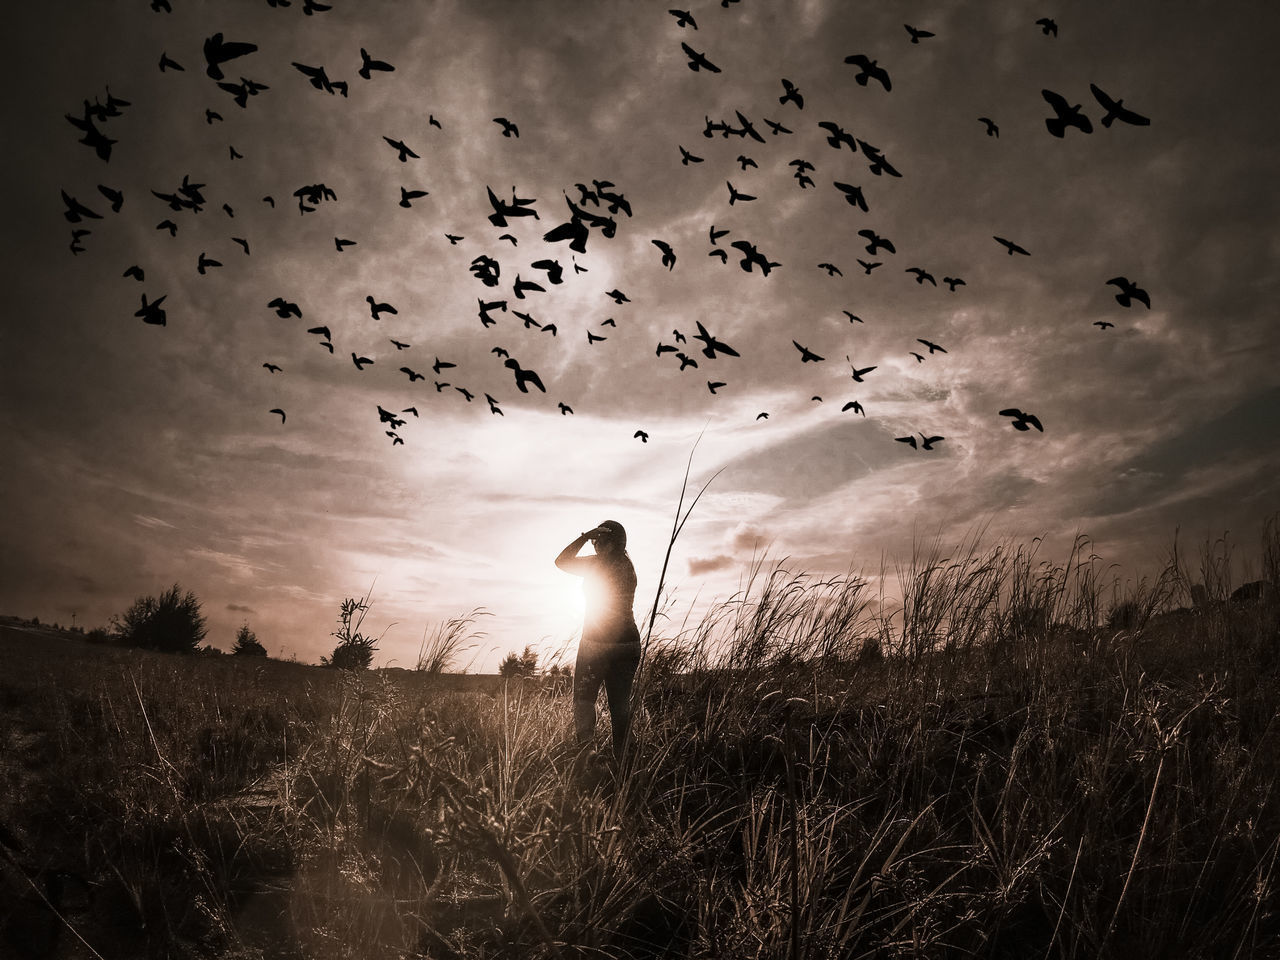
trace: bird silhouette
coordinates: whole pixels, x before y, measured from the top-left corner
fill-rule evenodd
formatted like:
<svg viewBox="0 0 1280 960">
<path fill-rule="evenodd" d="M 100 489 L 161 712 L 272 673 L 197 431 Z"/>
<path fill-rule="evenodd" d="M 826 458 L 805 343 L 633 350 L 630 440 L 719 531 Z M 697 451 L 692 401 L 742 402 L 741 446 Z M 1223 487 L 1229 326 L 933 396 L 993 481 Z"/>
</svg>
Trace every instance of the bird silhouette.
<svg viewBox="0 0 1280 960">
<path fill-rule="evenodd" d="M 755 245 L 745 240 L 731 242 L 731 246 L 742 252 L 743 256 L 740 261 L 740 265 L 744 272 L 751 272 L 753 265 L 759 266 L 763 275 L 767 276 L 774 267 L 782 266 L 777 262 L 771 261 L 757 249 Z"/>
<path fill-rule="evenodd" d="M 945 437 L 941 436 L 927 436 L 920 432 L 921 442 L 921 449 L 928 451 L 933 449 L 933 444 L 945 440 Z"/>
<path fill-rule="evenodd" d="M 390 138 L 384 135 L 383 138 L 390 146 L 398 152 L 398 158 L 402 163 L 407 161 L 408 157 L 419 158 L 419 155 L 406 145 L 403 141 Z"/>
<path fill-rule="evenodd" d="M 850 322 L 864 323 L 865 321 L 860 317 L 851 312 L 846 309 L 844 312 Z"/>
<path fill-rule="evenodd" d="M 863 376 L 877 368 L 875 365 L 864 368 L 858 368 L 850 361 L 847 355 L 846 360 L 850 362 L 852 379 L 856 382 L 863 382 Z"/>
<path fill-rule="evenodd" d="M 234 146 L 229 146 L 229 154 L 231 160 L 239 159 L 243 159 L 243 155 L 238 152 Z"/>
<path fill-rule="evenodd" d="M 294 61 L 292 65 L 307 78 L 309 82 L 315 89 L 334 95 L 340 94 L 345 97 L 349 94 L 346 82 L 330 80 L 324 66 L 314 67 Z"/>
<path fill-rule="evenodd" d="M 206 63 L 206 74 L 215 81 L 225 79 L 220 66 L 229 61 L 257 51 L 257 45 L 247 42 L 225 41 L 222 33 L 218 32 L 205 39 L 203 45 L 203 52 Z"/>
<path fill-rule="evenodd" d="M 359 371 L 363 371 L 364 366 L 372 364 L 374 361 L 370 358 L 359 356 L 352 351 L 351 355 L 353 363 Z"/>
<path fill-rule="evenodd" d="M 1040 26 L 1044 35 L 1049 36 L 1057 37 L 1058 33 L 1058 26 L 1053 18 L 1043 17 L 1036 20 L 1036 24 Z"/>
<path fill-rule="evenodd" d="M 656 348 L 655 355 L 660 358 L 665 353 L 674 353 L 679 349 L 675 346 L 665 344 L 659 341 Z"/>
<path fill-rule="evenodd" d="M 793 339 L 792 342 L 801 355 L 801 362 L 819 362 L 824 360 L 825 358 L 813 352 Z"/>
<path fill-rule="evenodd" d="M 718 390 L 726 385 L 726 382 L 708 380 L 707 384 L 709 391 L 712 395 L 716 394 Z"/>
<path fill-rule="evenodd" d="M 738 201 L 746 202 L 756 200 L 755 196 L 744 194 L 736 190 L 731 182 L 726 181 L 730 193 L 729 201 L 730 207 Z"/>
<path fill-rule="evenodd" d="M 903 24 L 909 35 L 911 43 L 918 44 L 920 40 L 935 37 L 934 33 L 927 30 L 916 28 L 909 24 Z"/>
<path fill-rule="evenodd" d="M 286 414 L 284 410 L 280 408 L 273 408 L 267 412 L 277 414 L 281 417 L 282 424 L 286 422 Z"/>
<path fill-rule="evenodd" d="M 985 125 L 986 133 L 989 137 L 999 137 L 999 128 L 990 118 L 984 117 L 979 117 L 978 120 Z"/>
<path fill-rule="evenodd" d="M 719 238 L 729 234 L 730 231 L 727 229 L 717 230 L 713 223 L 709 230 L 709 238 L 712 245 L 716 245 Z"/>
<path fill-rule="evenodd" d="M 306 332 L 320 336 L 326 341 L 331 340 L 331 334 L 329 326 L 316 326 L 318 327 L 309 328 Z"/>
<path fill-rule="evenodd" d="M 695 51 L 687 44 L 682 41 L 681 46 L 688 58 L 687 66 L 693 71 L 706 70 L 712 73 L 720 73 L 721 69 L 713 63 L 702 53 Z"/>
<path fill-rule="evenodd" d="M 185 72 L 182 65 L 168 57 L 163 51 L 159 63 L 159 68 L 161 72 L 171 69 L 173 70 Z"/>
<path fill-rule="evenodd" d="M 531 314 L 518 311 L 512 310 L 513 315 L 522 321 L 525 329 L 538 328 L 542 325 L 533 318 Z"/>
<path fill-rule="evenodd" d="M 936 287 L 937 283 L 933 276 L 922 268 L 918 267 L 908 267 L 903 272 L 914 274 L 917 284 L 922 284 L 927 281 Z"/>
<path fill-rule="evenodd" d="M 334 239 L 336 251 L 342 254 L 344 247 L 356 245 L 357 242 L 353 240 L 336 237 Z"/>
<path fill-rule="evenodd" d="M 401 197 L 398 205 L 404 208 L 410 208 L 412 200 L 421 198 L 429 195 L 429 192 L 424 190 L 409 190 L 401 185 L 400 190 Z"/>
<path fill-rule="evenodd" d="M 1063 138 L 1067 127 L 1075 127 L 1086 134 L 1092 133 L 1092 123 L 1081 111 L 1081 104 L 1070 105 L 1065 98 L 1051 90 L 1043 89 L 1042 96 L 1055 111 L 1056 116 L 1045 119 L 1046 128 L 1054 137 Z"/>
<path fill-rule="evenodd" d="M 384 409 L 380 404 L 376 406 L 379 416 L 380 423 L 390 424 L 393 429 L 403 426 L 405 422 L 402 418 L 397 417 L 393 412 Z"/>
<path fill-rule="evenodd" d="M 176 236 L 177 228 L 177 224 L 170 219 L 166 219 L 157 224 L 155 229 L 159 230 L 163 229 L 169 232 L 171 237 Z"/>
<path fill-rule="evenodd" d="M 398 369 L 409 377 L 410 384 L 418 380 L 424 380 L 425 376 L 416 372 L 405 365 Z"/>
<path fill-rule="evenodd" d="M 633 434 L 633 438 L 639 438 L 643 443 L 647 443 L 649 438 L 649 434 L 642 430 L 638 430 Z"/>
<path fill-rule="evenodd" d="M 948 288 L 950 292 L 955 292 L 957 286 L 967 285 L 962 278 L 954 277 L 944 277 L 943 282 Z"/>
<path fill-rule="evenodd" d="M 678 146 L 681 156 L 681 164 L 687 166 L 692 163 L 700 163 L 704 162 L 704 158 L 697 156 L 693 154 L 681 145 Z"/>
<path fill-rule="evenodd" d="M 491 414 L 505 416 L 505 415 L 499 406 L 499 402 L 489 394 L 485 393 L 484 395 L 489 407 Z"/>
<path fill-rule="evenodd" d="M 702 354 L 709 359 L 715 359 L 718 352 L 728 356 L 739 357 L 740 355 L 736 350 L 719 340 L 708 332 L 701 321 L 695 321 L 698 331 L 693 337 L 703 343 Z"/>
<path fill-rule="evenodd" d="M 1000 411 L 999 415 L 1013 418 L 1011 426 L 1020 431 L 1028 431 L 1030 427 L 1034 427 L 1038 432 L 1043 432 L 1043 426 L 1036 416 L 1024 412 L 1016 408 L 1008 408 Z"/>
<path fill-rule="evenodd" d="M 494 117 L 493 122 L 503 127 L 501 132 L 504 137 L 510 138 L 514 137 L 519 139 L 519 130 L 517 124 L 504 117 Z"/>
<path fill-rule="evenodd" d="M 372 319 L 379 320 L 382 313 L 398 314 L 397 308 L 388 303 L 381 303 L 376 301 L 372 295 L 367 295 L 365 299 L 369 303 Z"/>
<path fill-rule="evenodd" d="M 878 176 L 885 174 L 898 179 L 903 175 L 891 165 L 880 149 L 860 139 L 856 141 L 863 153 L 870 162 L 869 169 L 872 174 Z"/>
<path fill-rule="evenodd" d="M 375 70 L 385 72 L 390 72 L 395 70 L 394 66 L 384 61 L 371 58 L 365 49 L 361 47 L 360 52 L 362 64 L 357 73 L 364 79 L 371 80 L 371 71 Z"/>
<path fill-rule="evenodd" d="M 666 266 L 669 270 L 673 269 L 676 261 L 676 256 L 671 246 L 663 240 L 655 239 L 651 241 L 662 253 L 662 265 Z"/>
<path fill-rule="evenodd" d="M 838 150 L 843 145 L 848 146 L 850 150 L 856 153 L 858 149 L 856 139 L 836 123 L 829 121 L 821 121 L 816 125 L 828 131 L 827 141 L 830 146 Z"/>
<path fill-rule="evenodd" d="M 1006 248 L 1009 255 L 1019 254 L 1029 256 L 1030 252 L 1013 241 L 997 236 L 992 236 L 996 241 Z"/>
<path fill-rule="evenodd" d="M 913 434 L 905 437 L 896 437 L 894 441 L 906 443 L 914 449 L 918 449 L 918 444 Z"/>
<path fill-rule="evenodd" d="M 677 26 L 682 27 L 688 26 L 697 29 L 697 24 L 691 13 L 687 11 L 676 9 L 671 9 L 667 11 L 676 18 Z"/>
<path fill-rule="evenodd" d="M 205 275 L 207 268 L 216 267 L 221 267 L 222 263 L 214 259 L 206 257 L 205 253 L 202 251 L 199 256 L 197 264 L 197 270 L 200 275 Z"/>
<path fill-rule="evenodd" d="M 755 419 L 756 421 L 769 419 L 769 413 L 762 411 L 756 415 Z"/>
<path fill-rule="evenodd" d="M 826 270 L 829 276 L 843 276 L 842 271 L 835 265 L 829 262 L 818 263 L 818 268 Z"/>
<path fill-rule="evenodd" d="M 861 70 L 855 77 L 855 81 L 862 86 L 866 86 L 869 80 L 873 79 L 881 83 L 886 92 L 892 89 L 889 75 L 885 69 L 879 66 L 877 60 L 872 60 L 863 54 L 854 54 L 844 58 L 844 63 L 858 66 Z"/>
<path fill-rule="evenodd" d="M 119 213 L 124 201 L 123 193 L 121 191 L 99 184 L 97 188 L 102 195 L 110 202 L 112 213 Z"/>
<path fill-rule="evenodd" d="M 165 326 L 167 322 L 167 313 L 161 306 L 167 295 L 161 297 L 149 303 L 144 292 L 141 296 L 141 308 L 134 313 L 134 317 L 140 317 L 146 324 Z"/>
<path fill-rule="evenodd" d="M 438 129 L 442 129 L 442 126 L 439 121 L 435 118 L 433 114 L 430 114 L 428 120 L 428 124 L 437 128 Z"/>
<path fill-rule="evenodd" d="M 1149 295 L 1145 290 L 1137 286 L 1136 283 L 1123 276 L 1119 276 L 1107 280 L 1106 283 L 1118 287 L 1120 292 L 1115 295 L 1116 301 L 1125 307 L 1130 307 L 1133 300 L 1143 303 L 1149 310 L 1151 306 Z"/>
<path fill-rule="evenodd" d="M 721 248 L 717 248 L 708 252 L 708 255 L 712 257 L 716 257 L 720 259 L 722 263 L 727 263 L 728 255 L 727 251 Z"/>
<path fill-rule="evenodd" d="M 530 264 L 531 268 L 542 270 L 546 273 L 548 282 L 554 285 L 563 283 L 563 268 L 558 261 L 551 259 L 541 259 L 534 261 Z"/>
<path fill-rule="evenodd" d="M 405 440 L 394 431 L 385 431 L 386 435 L 392 438 L 392 445 L 403 445 Z"/>
<path fill-rule="evenodd" d="M 413 406 L 408 408 L 404 408 L 401 412 L 410 414 L 417 418 L 419 417 L 419 412 L 417 408 Z"/>
<path fill-rule="evenodd" d="M 606 297 L 607 296 L 614 300 L 615 304 L 619 304 L 630 302 L 629 298 L 619 290 L 615 288 L 613 290 L 606 292 Z"/>
<path fill-rule="evenodd" d="M 531 384 L 541 392 L 545 393 L 546 389 L 537 373 L 533 370 L 525 369 L 513 358 L 508 358 L 503 364 L 513 371 L 517 388 L 522 393 L 528 393 L 527 384 Z"/>
<path fill-rule="evenodd" d="M 122 275 L 125 277 L 131 277 L 139 282 L 143 282 L 145 276 L 143 268 L 135 264 L 126 269 Z"/>
<path fill-rule="evenodd" d="M 592 333 L 591 331 L 587 331 L 587 339 L 588 345 L 593 345 L 594 343 L 606 341 L 608 338 L 604 336 Z"/>
<path fill-rule="evenodd" d="M 803 109 L 804 104 L 804 100 L 803 96 L 790 80 L 784 78 L 780 79 L 784 89 L 784 95 L 779 97 L 779 103 L 784 104 L 788 102 L 794 103 L 798 109 Z"/>
<path fill-rule="evenodd" d="M 273 363 L 267 362 L 262 363 L 262 367 L 266 369 L 271 373 L 279 372 L 281 369 L 281 367 Z"/>
<path fill-rule="evenodd" d="M 1123 100 L 1117 100 L 1112 98 L 1094 84 L 1090 82 L 1090 89 L 1098 102 L 1107 111 L 1100 121 L 1102 126 L 1108 128 L 1117 120 L 1133 125 L 1145 126 L 1150 124 L 1150 119 L 1123 106 Z"/>
<path fill-rule="evenodd" d="M 868 212 L 868 208 L 861 186 L 855 186 L 837 181 L 833 181 L 833 185 L 845 195 L 845 199 L 847 203 L 860 209 L 864 212 Z"/>
<path fill-rule="evenodd" d="M 935 343 L 926 339 L 917 338 L 917 342 L 920 343 L 928 348 L 930 355 L 936 352 L 943 353 L 948 353 L 946 349 Z"/>
<path fill-rule="evenodd" d="M 267 306 L 274 309 L 279 317 L 287 319 L 289 316 L 294 316 L 300 319 L 302 314 L 298 304 L 285 300 L 281 297 L 277 297 L 268 302 Z"/>
<path fill-rule="evenodd" d="M 231 240 L 241 246 L 246 255 L 250 255 L 250 251 L 248 243 L 246 239 L 237 237 L 232 237 Z"/>
<path fill-rule="evenodd" d="M 751 158 L 744 155 L 739 155 L 736 161 L 740 164 L 740 168 L 744 171 L 749 167 L 756 168 L 758 169 L 758 164 Z"/>
<path fill-rule="evenodd" d="M 866 275 L 870 275 L 873 270 L 877 267 L 882 266 L 882 262 L 870 262 L 859 259 L 856 260 L 863 269 Z"/>
<path fill-rule="evenodd" d="M 393 344 L 398 351 L 407 349 L 412 345 L 397 340 L 393 338 L 389 338 L 391 343 Z"/>
<path fill-rule="evenodd" d="M 466 237 L 446 233 L 445 235 L 446 239 L 450 242 L 450 245 L 457 245 L 457 243 Z"/>
<path fill-rule="evenodd" d="M 782 123 L 773 121 L 766 117 L 762 120 L 768 127 L 772 136 L 776 136 L 788 134 L 792 134 L 793 131 L 784 126 Z"/>
<path fill-rule="evenodd" d="M 523 281 L 518 274 L 512 287 L 514 295 L 517 299 L 525 299 L 525 292 L 546 292 L 544 287 L 537 283 L 532 281 Z"/>
<path fill-rule="evenodd" d="M 101 215 L 84 205 L 74 198 L 68 195 L 65 190 L 60 193 L 67 208 L 64 212 L 64 218 L 71 223 L 78 223 L 85 219 L 103 219 Z"/>
<path fill-rule="evenodd" d="M 436 356 L 432 368 L 434 373 L 438 376 L 442 369 L 457 367 L 455 363 L 442 361 Z"/>
<path fill-rule="evenodd" d="M 915 358 L 918 363 L 922 363 L 925 359 L 923 355 L 913 351 L 909 351 L 909 354 Z"/>
<path fill-rule="evenodd" d="M 868 241 L 866 249 L 869 254 L 873 256 L 882 248 L 892 254 L 897 252 L 891 241 L 880 236 L 870 229 L 863 229 L 856 232 Z"/>
<path fill-rule="evenodd" d="M 1101 321 L 1094 321 L 1092 325 L 1096 326 L 1103 330 L 1114 327 L 1114 323 L 1107 321 L 1099 320 Z"/>
<path fill-rule="evenodd" d="M 841 409 L 841 412 L 846 412 L 851 410 L 865 418 L 865 410 L 859 401 L 849 401 L 844 404 Z"/>
<path fill-rule="evenodd" d="M 563 402 L 559 402 L 558 405 L 561 415 L 572 415 L 573 412 L 572 408 Z"/>
<path fill-rule="evenodd" d="M 683 352 L 676 352 L 675 356 L 680 362 L 679 372 L 683 372 L 688 367 L 698 368 L 698 362 Z"/>
<path fill-rule="evenodd" d="M 465 388 L 455 386 L 454 389 L 463 396 L 464 400 L 469 403 L 473 401 L 474 396 L 470 391 Z"/>
</svg>

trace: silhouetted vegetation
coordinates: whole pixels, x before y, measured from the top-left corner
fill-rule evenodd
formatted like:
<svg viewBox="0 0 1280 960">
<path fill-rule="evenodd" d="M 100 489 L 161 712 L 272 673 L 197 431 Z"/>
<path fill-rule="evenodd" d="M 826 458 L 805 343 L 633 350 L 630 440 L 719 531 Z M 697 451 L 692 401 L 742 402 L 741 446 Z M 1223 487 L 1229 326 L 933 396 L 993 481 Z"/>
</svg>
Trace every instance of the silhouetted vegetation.
<svg viewBox="0 0 1280 960">
<path fill-rule="evenodd" d="M 499 675 L 506 678 L 532 677 L 537 675 L 539 654 L 533 646 L 527 645 L 521 653 L 509 652 L 499 666 Z"/>
<path fill-rule="evenodd" d="M 234 645 L 231 653 L 238 656 L 267 657 L 267 650 L 258 640 L 255 634 L 246 623 L 238 629 Z"/>
<path fill-rule="evenodd" d="M 364 670 L 370 666 L 377 647 L 376 639 L 362 634 L 359 629 L 370 606 L 367 596 L 361 599 L 347 598 L 340 604 L 339 629 L 332 634 L 339 640 L 330 657 L 321 659 L 321 665 L 346 670 Z"/>
<path fill-rule="evenodd" d="M 140 597 L 121 615 L 112 620 L 116 640 L 123 645 L 158 651 L 182 653 L 195 653 L 207 633 L 206 622 L 201 613 L 200 602 L 192 591 L 183 592 L 177 583 L 157 597 L 148 596 Z"/>
<path fill-rule="evenodd" d="M 879 956 L 1113 958 L 1137 956 L 1270 957 L 1280 955 L 1280 914 L 1274 906 L 1280 833 L 1280 603 L 1268 588 L 1236 593 L 1229 542 L 1205 545 L 1196 564 L 1178 549 L 1157 575 L 1120 584 L 1082 540 L 1060 563 L 1039 558 L 1036 547 L 920 549 L 902 570 L 908 601 L 881 608 L 860 576 L 822 578 L 759 563 L 742 589 L 681 633 L 655 638 L 638 680 L 632 744 L 621 769 L 574 749 L 567 684 L 502 682 L 427 673 L 326 670 L 269 660 L 247 672 L 229 658 L 171 658 L 60 639 L 31 654 L 21 633 L 1 631 L 0 714 L 16 756 L 0 799 L 0 953 L 37 928 L 67 957 L 83 952 L 70 928 L 103 956 L 338 957 L 804 957 L 821 960 Z M 347 601 L 343 626 L 359 636 L 359 601 Z M 1191 584 L 1209 584 L 1200 607 L 1189 606 Z"/>
</svg>

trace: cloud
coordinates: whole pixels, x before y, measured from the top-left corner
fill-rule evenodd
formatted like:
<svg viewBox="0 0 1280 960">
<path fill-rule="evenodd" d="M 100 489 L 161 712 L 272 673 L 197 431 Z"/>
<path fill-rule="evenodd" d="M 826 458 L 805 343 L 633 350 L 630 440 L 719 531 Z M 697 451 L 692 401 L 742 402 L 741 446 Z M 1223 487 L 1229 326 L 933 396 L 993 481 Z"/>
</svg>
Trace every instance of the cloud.
<svg viewBox="0 0 1280 960">
<path fill-rule="evenodd" d="M 738 564 L 732 556 L 722 555 L 706 558 L 690 558 L 687 562 L 688 575 L 693 576 L 700 576 L 713 572 L 722 571 Z"/>
</svg>

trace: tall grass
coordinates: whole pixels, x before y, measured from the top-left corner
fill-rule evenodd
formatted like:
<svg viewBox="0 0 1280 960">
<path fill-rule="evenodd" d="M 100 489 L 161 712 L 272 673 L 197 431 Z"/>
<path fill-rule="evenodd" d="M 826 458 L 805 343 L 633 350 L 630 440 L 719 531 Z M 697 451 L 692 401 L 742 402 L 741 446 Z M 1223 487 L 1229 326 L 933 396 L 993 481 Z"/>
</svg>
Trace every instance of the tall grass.
<svg viewBox="0 0 1280 960">
<path fill-rule="evenodd" d="M 1224 579 L 1201 609 L 1183 608 L 1194 576 L 1179 548 L 1157 576 L 1124 584 L 1081 537 L 1059 562 L 1041 558 L 1042 544 L 981 546 L 976 536 L 949 551 L 927 542 L 898 570 L 903 600 L 885 605 L 862 576 L 820 577 L 757 560 L 738 593 L 683 628 L 655 638 L 638 682 L 632 756 L 620 771 L 575 749 L 566 694 L 533 680 L 463 691 L 446 676 L 365 673 L 108 651 L 65 640 L 38 653 L 5 640 L 0 705 L 10 729 L 0 811 L 4 944 L 46 936 L 51 956 L 89 956 L 71 929 L 103 956 L 430 957 L 1266 957 L 1278 955 L 1280 615 L 1273 600 L 1235 603 L 1221 549 L 1208 544 L 1204 561 Z M 1280 546 L 1266 524 L 1262 556 Z"/>
</svg>

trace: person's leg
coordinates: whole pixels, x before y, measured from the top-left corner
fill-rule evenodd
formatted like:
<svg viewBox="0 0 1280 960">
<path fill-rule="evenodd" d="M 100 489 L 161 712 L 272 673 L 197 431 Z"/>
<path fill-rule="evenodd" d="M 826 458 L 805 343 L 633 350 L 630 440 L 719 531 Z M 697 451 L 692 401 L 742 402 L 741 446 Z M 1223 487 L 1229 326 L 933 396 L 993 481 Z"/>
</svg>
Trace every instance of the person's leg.
<svg viewBox="0 0 1280 960">
<path fill-rule="evenodd" d="M 599 653 L 590 645 L 581 643 L 578 652 L 573 679 L 573 712 L 576 737 L 579 745 L 586 745 L 591 743 L 594 737 L 596 718 L 596 701 L 603 678 Z"/>
<path fill-rule="evenodd" d="M 625 643 L 610 651 L 609 661 L 603 677 L 610 712 L 614 755 L 620 761 L 629 730 L 630 720 L 631 694 L 640 657 L 640 644 Z"/>
</svg>

